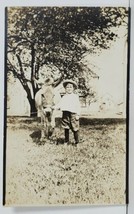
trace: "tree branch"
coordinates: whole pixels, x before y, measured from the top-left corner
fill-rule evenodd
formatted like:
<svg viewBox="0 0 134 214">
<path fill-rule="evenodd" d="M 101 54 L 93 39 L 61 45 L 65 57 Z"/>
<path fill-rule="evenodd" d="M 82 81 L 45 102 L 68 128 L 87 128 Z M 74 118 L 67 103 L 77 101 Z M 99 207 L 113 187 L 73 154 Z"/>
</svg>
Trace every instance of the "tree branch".
<svg viewBox="0 0 134 214">
<path fill-rule="evenodd" d="M 21 60 L 19 55 L 17 53 L 16 56 L 17 57 L 20 68 L 21 76 L 22 80 L 25 81 L 25 78 L 23 69 Z"/>
</svg>

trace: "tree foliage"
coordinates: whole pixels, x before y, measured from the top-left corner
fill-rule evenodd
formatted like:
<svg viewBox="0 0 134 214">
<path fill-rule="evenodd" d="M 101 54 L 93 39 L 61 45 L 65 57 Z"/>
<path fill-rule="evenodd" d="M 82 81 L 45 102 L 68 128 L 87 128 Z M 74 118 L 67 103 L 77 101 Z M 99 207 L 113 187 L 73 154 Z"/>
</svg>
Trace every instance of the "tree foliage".
<svg viewBox="0 0 134 214">
<path fill-rule="evenodd" d="M 59 84 L 64 79 L 68 78 L 79 79 L 79 87 L 83 90 L 85 94 L 89 94 L 90 90 L 83 79 L 87 77 L 83 73 L 86 69 L 86 75 L 96 77 L 94 71 L 85 65 L 82 59 L 87 52 L 92 53 L 102 49 L 106 49 L 110 47 L 111 41 L 116 41 L 117 34 L 112 29 L 123 24 L 127 25 L 127 17 L 128 11 L 124 8 L 92 7 L 19 7 L 8 8 L 7 19 L 7 69 L 13 73 L 16 78 L 18 78 L 27 93 L 30 105 L 33 105 L 33 100 L 31 104 L 32 97 L 28 82 L 31 84 L 34 96 L 39 88 L 35 86 L 34 78 L 39 79 L 43 66 L 46 65 L 46 69 L 42 72 L 46 72 L 48 67 L 49 67 L 52 74 L 55 80 L 55 86 Z"/>
</svg>

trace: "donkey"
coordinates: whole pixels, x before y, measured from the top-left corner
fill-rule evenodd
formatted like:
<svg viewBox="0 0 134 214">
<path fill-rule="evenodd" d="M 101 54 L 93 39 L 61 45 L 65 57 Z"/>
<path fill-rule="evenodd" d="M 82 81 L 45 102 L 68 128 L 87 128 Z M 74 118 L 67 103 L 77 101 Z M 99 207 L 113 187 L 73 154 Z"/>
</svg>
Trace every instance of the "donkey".
<svg viewBox="0 0 134 214">
<path fill-rule="evenodd" d="M 36 107 L 38 111 L 38 114 L 41 118 L 41 141 L 43 141 L 45 140 L 45 136 L 48 140 L 50 137 L 53 133 L 55 126 L 55 112 L 54 108 L 55 102 L 55 92 L 53 84 L 53 78 L 49 77 L 44 80 L 44 83 L 39 91 L 36 93 L 35 98 Z"/>
</svg>

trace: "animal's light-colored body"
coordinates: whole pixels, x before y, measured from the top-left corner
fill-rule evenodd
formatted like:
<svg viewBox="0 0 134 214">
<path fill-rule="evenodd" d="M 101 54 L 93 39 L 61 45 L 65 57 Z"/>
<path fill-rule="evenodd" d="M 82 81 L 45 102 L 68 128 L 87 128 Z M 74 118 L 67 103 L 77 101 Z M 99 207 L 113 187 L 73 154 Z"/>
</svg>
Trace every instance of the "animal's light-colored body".
<svg viewBox="0 0 134 214">
<path fill-rule="evenodd" d="M 43 85 L 41 89 L 36 93 L 35 100 L 36 105 L 38 112 L 38 116 L 41 117 L 41 140 L 42 142 L 45 138 L 46 136 L 48 139 L 51 135 L 54 129 L 55 125 L 55 114 L 54 105 L 58 102 L 60 98 L 60 94 L 57 93 L 51 83 L 50 85 L 49 85 L 45 84 L 47 85 Z"/>
</svg>

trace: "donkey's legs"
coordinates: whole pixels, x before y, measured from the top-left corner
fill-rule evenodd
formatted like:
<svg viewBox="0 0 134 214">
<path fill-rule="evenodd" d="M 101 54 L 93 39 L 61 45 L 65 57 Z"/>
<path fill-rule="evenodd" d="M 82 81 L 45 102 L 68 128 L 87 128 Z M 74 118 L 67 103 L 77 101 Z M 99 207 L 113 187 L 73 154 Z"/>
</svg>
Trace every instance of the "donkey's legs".
<svg viewBox="0 0 134 214">
<path fill-rule="evenodd" d="M 55 124 L 56 112 L 55 110 L 52 111 L 51 120 L 51 127 L 54 128 L 55 128 Z"/>
<path fill-rule="evenodd" d="M 44 141 L 45 135 L 45 129 L 44 131 L 45 127 L 45 115 L 43 113 L 42 111 L 41 116 L 41 139 L 39 140 Z"/>
</svg>

